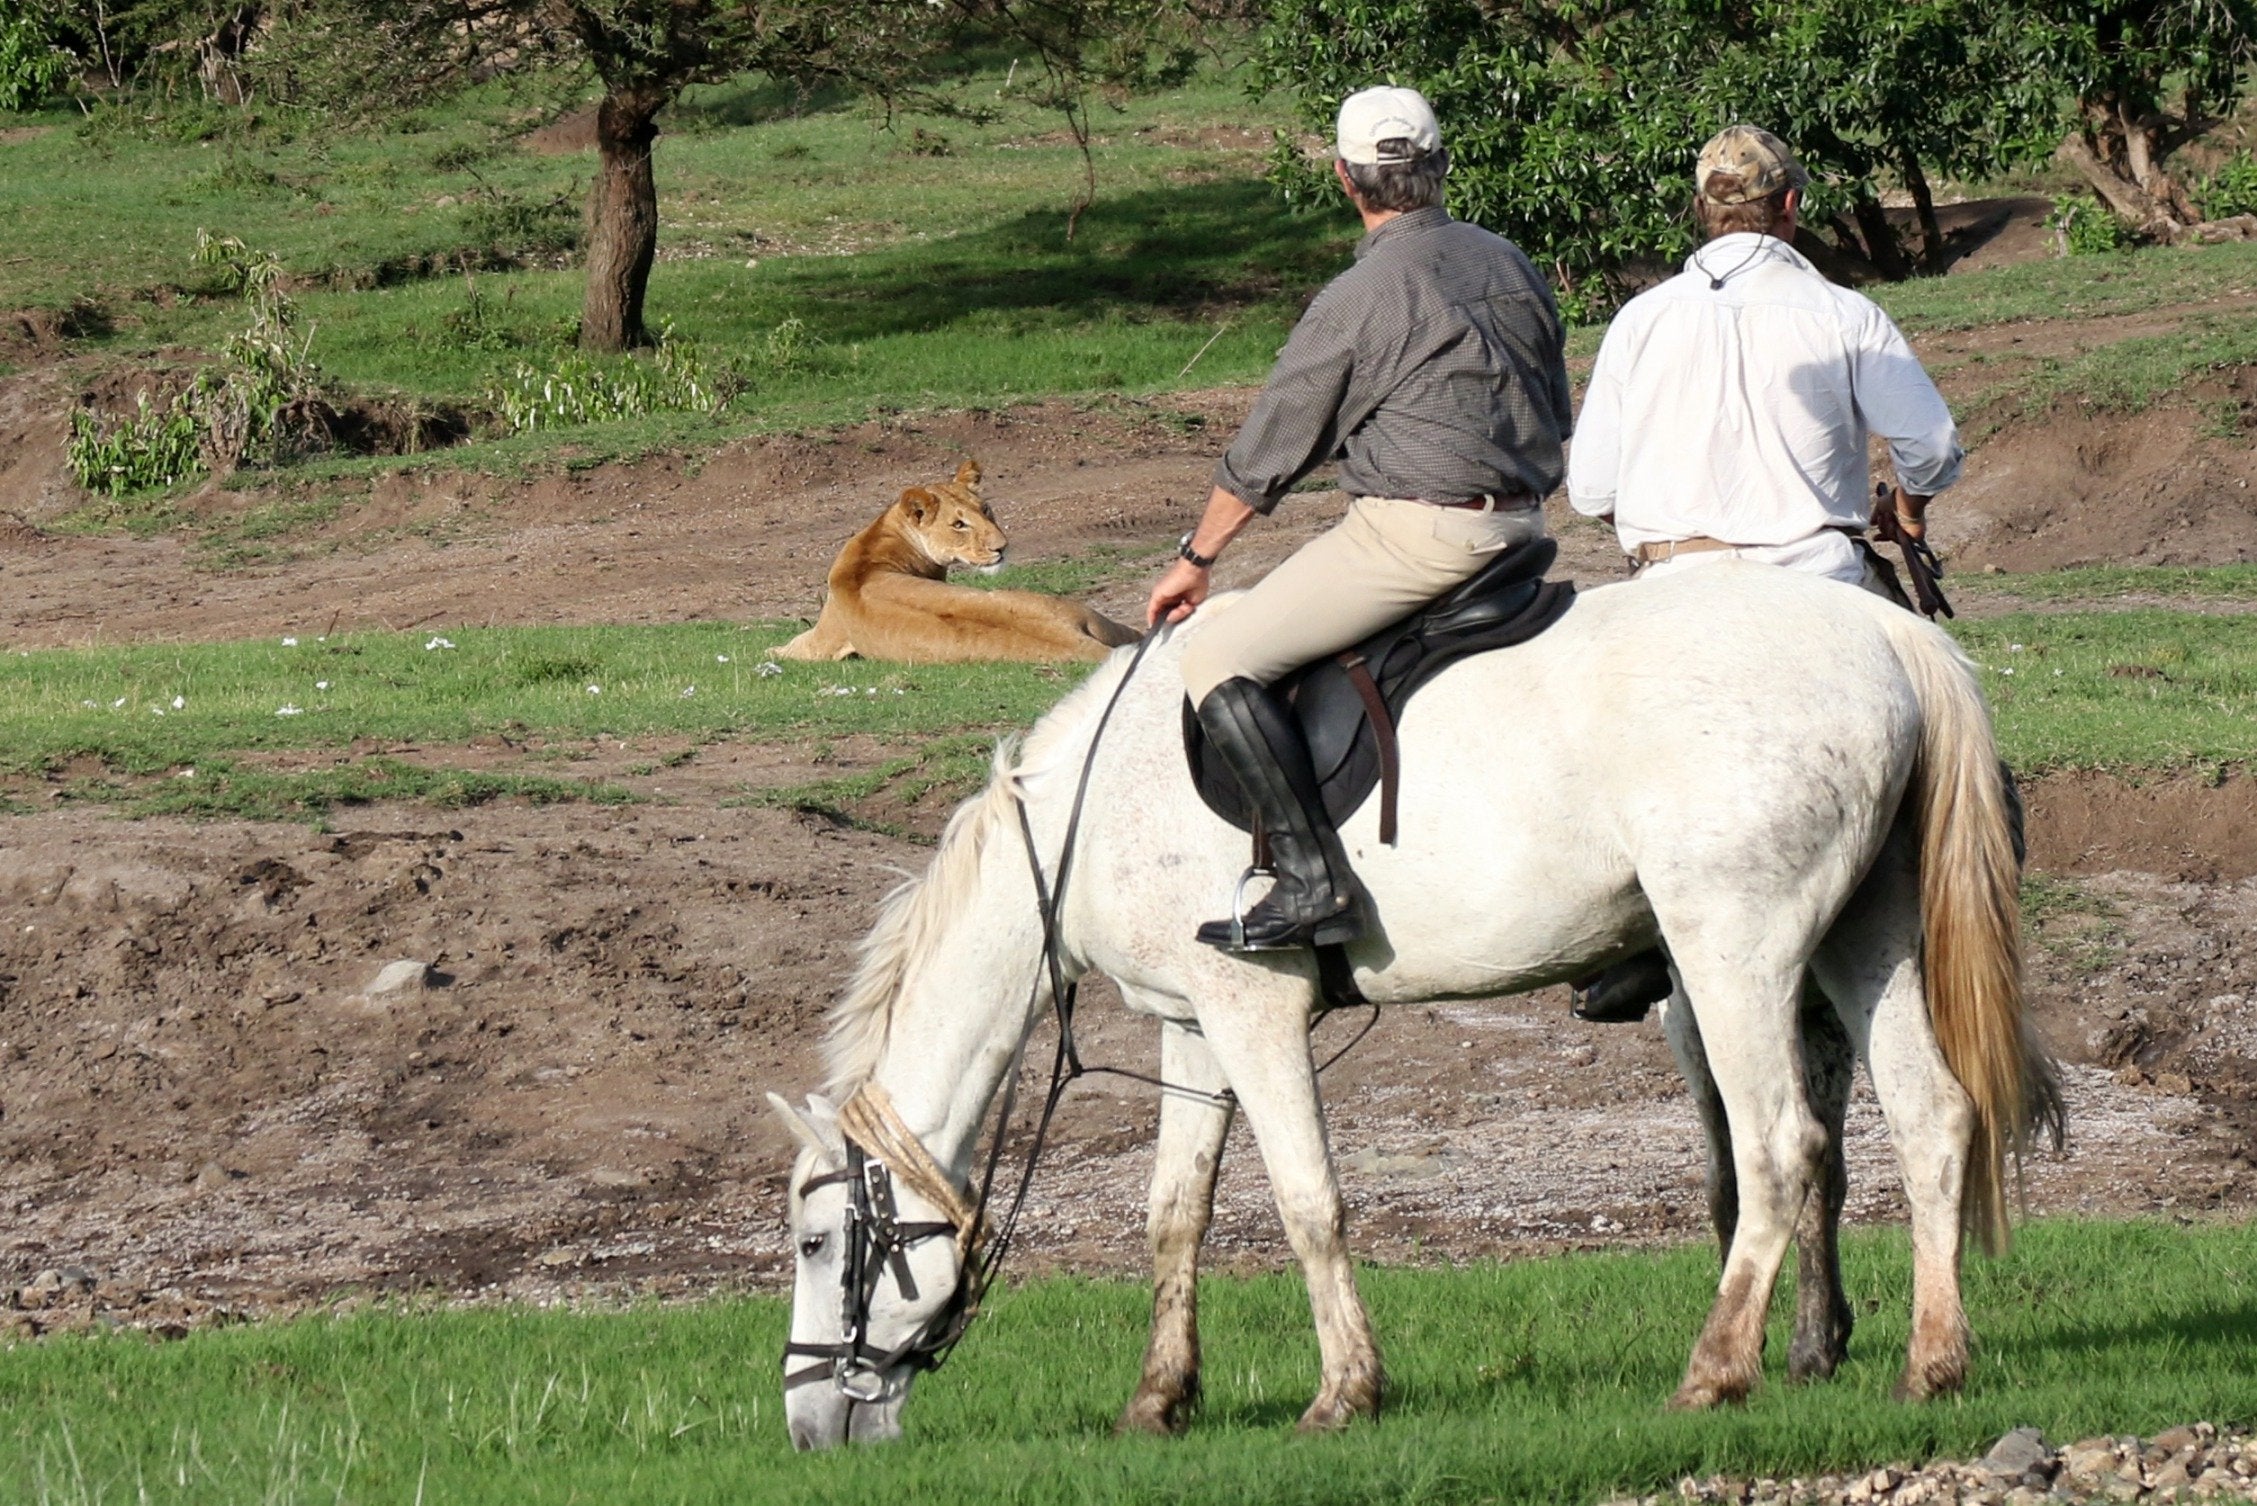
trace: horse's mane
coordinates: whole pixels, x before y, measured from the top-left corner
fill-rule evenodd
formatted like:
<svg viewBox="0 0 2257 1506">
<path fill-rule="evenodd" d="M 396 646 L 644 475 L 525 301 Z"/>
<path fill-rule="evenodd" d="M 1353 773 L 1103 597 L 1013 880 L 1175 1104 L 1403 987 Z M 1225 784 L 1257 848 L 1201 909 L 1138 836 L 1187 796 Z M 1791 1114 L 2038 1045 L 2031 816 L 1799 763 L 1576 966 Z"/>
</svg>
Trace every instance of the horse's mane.
<svg viewBox="0 0 2257 1506">
<path fill-rule="evenodd" d="M 1081 746 L 1100 709 L 1125 674 L 1130 652 L 1117 650 L 1080 685 L 1043 716 L 1025 738 L 1005 737 L 995 748 L 988 784 L 952 813 L 925 873 L 899 884 L 882 902 L 875 924 L 859 947 L 860 959 L 852 981 L 832 1009 L 824 1046 L 828 1096 L 844 1103 L 873 1073 L 888 1039 L 894 1007 L 920 960 L 975 892 L 981 859 L 990 836 L 1014 826 L 1013 801 L 1028 786 Z"/>
</svg>

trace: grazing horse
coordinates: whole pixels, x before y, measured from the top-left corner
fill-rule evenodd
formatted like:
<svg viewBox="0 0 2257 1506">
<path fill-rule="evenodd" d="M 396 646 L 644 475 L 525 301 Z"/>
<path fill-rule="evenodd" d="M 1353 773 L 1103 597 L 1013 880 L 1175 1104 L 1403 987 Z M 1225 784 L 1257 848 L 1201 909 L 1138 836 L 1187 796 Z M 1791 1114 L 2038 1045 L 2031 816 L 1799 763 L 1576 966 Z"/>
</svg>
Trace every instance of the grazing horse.
<svg viewBox="0 0 2257 1506">
<path fill-rule="evenodd" d="M 2016 865 L 1989 720 L 1971 665 L 1942 631 L 1852 587 L 1773 569 L 1728 563 L 1627 589 L 1596 589 L 1536 641 L 1453 665 L 1402 716 L 1400 845 L 1381 845 L 1372 801 L 1342 831 L 1377 922 L 1350 952 L 1356 984 L 1376 1004 L 1488 997 L 1558 983 L 1664 941 L 1675 963 L 1730 1135 L 1736 1214 L 1718 1294 L 1671 1404 L 1698 1408 L 1744 1398 L 1760 1381 L 1766 1315 L 1777 1270 L 1829 1152 L 1806 1085 L 1800 1016 L 1810 979 L 1867 1062 L 1905 1174 L 1915 1267 L 1912 1332 L 1900 1393 L 1923 1398 L 1960 1385 L 1969 1353 L 1958 1275 L 1964 1233 L 1995 1246 L 2007 1235 L 2006 1171 L 2051 1076 L 2022 1024 Z M 1087 793 L 1054 933 L 1064 974 L 1107 973 L 1129 1006 L 1161 1019 L 1165 1093 L 1150 1204 L 1155 1326 L 1124 1428 L 1177 1427 L 1198 1386 L 1194 1275 L 1233 1099 L 1248 1117 L 1310 1295 L 1323 1377 L 1302 1426 L 1335 1427 L 1380 1406 L 1382 1363 L 1355 1283 L 1306 1033 L 1319 992 L 1309 953 L 1225 954 L 1192 939 L 1198 922 L 1230 904 L 1246 841 L 1199 801 L 1180 746 L 1180 642 L 1197 620 L 1142 653 L 1120 651 L 1047 715 L 950 821 L 927 873 L 888 899 L 830 1024 L 827 1092 L 782 1110 L 802 1144 L 789 1191 L 797 1277 L 785 1371 L 787 1427 L 802 1448 L 894 1437 L 912 1378 L 960 1333 L 974 1289 L 982 1195 L 974 1165 L 984 1119 L 1049 1000 L 1040 892 L 1055 880 L 1080 785 Z"/>
</svg>

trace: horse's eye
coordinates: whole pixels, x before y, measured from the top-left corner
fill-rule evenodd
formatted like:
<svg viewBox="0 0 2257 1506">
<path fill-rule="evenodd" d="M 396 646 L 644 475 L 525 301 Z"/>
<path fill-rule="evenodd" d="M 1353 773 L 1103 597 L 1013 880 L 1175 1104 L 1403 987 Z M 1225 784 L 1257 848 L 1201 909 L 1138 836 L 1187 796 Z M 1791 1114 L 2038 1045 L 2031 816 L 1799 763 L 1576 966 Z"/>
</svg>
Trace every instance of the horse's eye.
<svg viewBox="0 0 2257 1506">
<path fill-rule="evenodd" d="M 825 1241 L 825 1236 L 821 1234 L 811 1234 L 802 1237 L 798 1244 L 799 1255 L 804 1259 L 813 1259 L 821 1250 Z"/>
</svg>

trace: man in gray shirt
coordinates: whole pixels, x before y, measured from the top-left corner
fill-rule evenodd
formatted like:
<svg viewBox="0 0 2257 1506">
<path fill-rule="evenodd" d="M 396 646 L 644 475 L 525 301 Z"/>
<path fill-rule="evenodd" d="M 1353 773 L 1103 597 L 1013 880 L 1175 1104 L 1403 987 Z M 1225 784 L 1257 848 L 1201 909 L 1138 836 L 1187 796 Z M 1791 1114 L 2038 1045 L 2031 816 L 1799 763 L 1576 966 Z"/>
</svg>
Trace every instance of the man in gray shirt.
<svg viewBox="0 0 2257 1506">
<path fill-rule="evenodd" d="M 1367 228 L 1354 265 L 1320 292 L 1296 327 L 1250 417 L 1218 466 L 1205 514 L 1149 597 L 1148 623 L 1182 621 L 1208 598 L 1214 557 L 1258 514 L 1267 514 L 1309 470 L 1336 456 L 1352 506 L 1341 524 L 1304 547 L 1250 591 L 1192 628 L 1182 660 L 1186 689 L 1213 748 L 1229 763 L 1269 836 L 1278 877 L 1269 894 L 1244 917 L 1244 951 L 1345 943 L 1363 933 L 1363 896 L 1324 811 L 1297 723 L 1266 687 L 1296 667 L 1351 645 L 1461 584 L 1508 548 L 1543 536 L 1542 499 L 1560 483 L 1571 414 L 1560 318 L 1545 282 L 1511 242 L 1450 217 L 1440 204 L 1448 161 L 1428 102 L 1411 89 L 1373 88 L 1349 97 L 1340 108 L 1335 173 Z M 1239 945 L 1232 921 L 1203 924 L 1199 939 L 1230 950 Z"/>
</svg>

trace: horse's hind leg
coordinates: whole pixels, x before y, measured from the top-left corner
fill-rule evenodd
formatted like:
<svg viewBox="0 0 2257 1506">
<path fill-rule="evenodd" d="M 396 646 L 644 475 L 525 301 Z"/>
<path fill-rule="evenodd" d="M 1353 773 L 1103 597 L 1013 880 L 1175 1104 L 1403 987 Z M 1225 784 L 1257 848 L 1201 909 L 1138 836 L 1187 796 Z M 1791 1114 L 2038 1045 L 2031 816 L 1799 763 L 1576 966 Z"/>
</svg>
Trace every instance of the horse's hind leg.
<svg viewBox="0 0 2257 1506">
<path fill-rule="evenodd" d="M 1200 1357 L 1196 1305 L 1198 1252 L 1210 1224 L 1222 1149 L 1233 1114 L 1227 1102 L 1200 1094 L 1218 1094 L 1225 1084 L 1203 1040 L 1182 1026 L 1170 1023 L 1162 1025 L 1161 1078 L 1172 1087 L 1162 1093 L 1155 1165 L 1148 1207 L 1148 1235 L 1154 1269 L 1152 1327 L 1138 1387 L 1118 1421 L 1116 1432 L 1166 1434 L 1181 1431 L 1200 1392 Z"/>
<path fill-rule="evenodd" d="M 1760 1382 L 1765 1321 L 1776 1276 L 1826 1148 L 1823 1130 L 1806 1101 L 1796 1027 L 1802 969 L 1799 959 L 1766 967 L 1743 946 L 1678 947 L 1671 939 L 1681 978 L 1698 1011 L 1710 1069 L 1730 1127 L 1738 1212 L 1717 1298 L 1671 1406 L 1684 1410 L 1744 1399 Z"/>
<path fill-rule="evenodd" d="M 1840 1280 L 1837 1234 L 1847 1186 L 1841 1137 L 1854 1066 L 1853 1047 L 1830 1002 L 1808 985 L 1803 994 L 1802 1038 L 1805 1073 L 1812 1105 L 1829 1138 L 1818 1181 L 1806 1197 L 1795 1235 L 1798 1259 L 1796 1323 L 1789 1356 L 1789 1378 L 1798 1381 L 1829 1377 L 1844 1357 L 1854 1320 Z M 1703 1124 L 1707 1154 L 1706 1185 L 1712 1224 L 1722 1254 L 1729 1255 L 1738 1215 L 1738 1198 L 1729 1125 L 1697 1025 L 1683 993 L 1674 994 L 1664 1015 L 1665 1032 Z"/>
<path fill-rule="evenodd" d="M 1959 1389 L 1967 1368 L 1968 1337 L 1959 1288 L 1962 1196 L 1973 1134 L 1973 1105 L 1945 1062 L 1931 1026 L 1921 973 L 1918 880 L 1909 833 L 1901 825 L 1813 960 L 1813 970 L 1852 1032 L 1867 1035 L 1865 1051 L 1877 1096 L 1896 1148 L 1911 1217 L 1914 1266 L 1913 1328 L 1906 1369 L 1897 1389 L 1899 1397 L 1915 1400 Z"/>
</svg>

